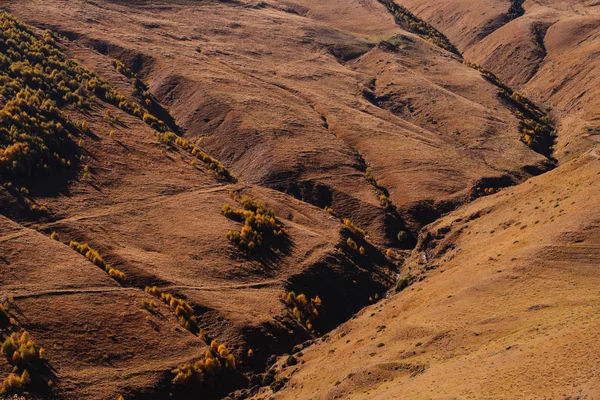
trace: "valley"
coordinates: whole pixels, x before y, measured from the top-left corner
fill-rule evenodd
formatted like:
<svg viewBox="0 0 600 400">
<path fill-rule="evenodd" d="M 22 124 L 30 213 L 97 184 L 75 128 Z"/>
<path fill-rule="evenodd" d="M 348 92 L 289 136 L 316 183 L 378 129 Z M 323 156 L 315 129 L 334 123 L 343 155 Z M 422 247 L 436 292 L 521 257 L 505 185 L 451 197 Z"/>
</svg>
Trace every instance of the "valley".
<svg viewBox="0 0 600 400">
<path fill-rule="evenodd" d="M 0 115 L 0 334 L 4 356 L 0 358 L 0 395 L 24 394 L 27 399 L 271 398 L 276 399 L 399 398 L 595 398 L 598 394 L 597 324 L 600 253 L 598 121 L 596 94 L 597 5 L 562 1 L 439 1 L 206 1 L 28 0 L 1 2 Z"/>
</svg>

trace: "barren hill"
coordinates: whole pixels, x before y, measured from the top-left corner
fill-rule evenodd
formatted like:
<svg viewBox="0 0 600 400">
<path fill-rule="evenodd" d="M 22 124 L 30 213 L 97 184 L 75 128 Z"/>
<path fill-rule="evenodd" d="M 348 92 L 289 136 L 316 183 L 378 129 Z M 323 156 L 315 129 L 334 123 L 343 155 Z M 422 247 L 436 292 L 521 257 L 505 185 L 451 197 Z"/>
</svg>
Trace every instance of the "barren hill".
<svg viewBox="0 0 600 400">
<path fill-rule="evenodd" d="M 597 108 L 600 83 L 598 49 L 600 18 L 600 4 L 590 1 L 571 1 L 549 0 L 467 2 L 462 0 L 427 1 L 401 0 L 401 4 L 442 31 L 458 46 L 464 57 L 493 71 L 503 79 L 539 103 L 551 108 L 551 115 L 560 121 L 556 155 L 561 158 L 568 158 L 583 151 L 598 140 L 597 129 L 599 125 Z M 510 13 L 511 6 L 516 12 Z"/>
<path fill-rule="evenodd" d="M 0 394 L 25 393 L 32 398 L 99 399 L 198 398 L 397 398 L 595 396 L 597 358 L 584 352 L 597 340 L 594 324 L 599 243 L 597 212 L 599 158 L 593 143 L 594 71 L 566 54 L 577 50 L 592 58 L 595 41 L 576 28 L 550 39 L 551 28 L 589 16 L 596 7 L 526 3 L 524 15 L 512 15 L 506 2 L 431 2 L 348 1 L 42 1 L 3 1 L 0 71 L 0 329 L 4 357 L 0 357 Z M 527 61 L 522 45 L 532 31 L 546 53 L 541 61 Z M 490 51 L 492 39 L 517 53 Z M 557 84 L 567 70 L 581 77 Z"/>
</svg>

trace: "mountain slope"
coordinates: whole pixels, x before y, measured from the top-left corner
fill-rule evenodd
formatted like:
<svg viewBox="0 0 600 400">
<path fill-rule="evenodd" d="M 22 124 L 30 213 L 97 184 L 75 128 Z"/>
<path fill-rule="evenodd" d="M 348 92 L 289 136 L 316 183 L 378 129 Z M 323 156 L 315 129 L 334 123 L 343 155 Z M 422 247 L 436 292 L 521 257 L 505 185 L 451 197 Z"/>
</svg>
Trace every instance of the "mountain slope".
<svg viewBox="0 0 600 400">
<path fill-rule="evenodd" d="M 597 52 L 600 21 L 600 7 L 595 2 L 545 1 L 530 1 L 520 2 L 495 1 L 471 3 L 460 0 L 451 0 L 430 2 L 403 0 L 399 2 L 446 34 L 460 49 L 466 59 L 484 66 L 540 104 L 552 109 L 552 116 L 560 121 L 556 152 L 556 157 L 568 159 L 585 151 L 597 141 L 598 115 L 598 89 L 600 82 Z M 521 15 L 515 15 L 513 19 L 507 17 L 511 3 L 523 3 Z"/>
<path fill-rule="evenodd" d="M 597 215 L 600 163 L 595 155 L 585 155 L 537 178 L 456 210 L 425 229 L 436 237 L 406 261 L 406 271 L 415 277 L 415 284 L 363 310 L 352 320 L 333 331 L 318 344 L 302 350 L 301 364 L 283 369 L 278 364 L 278 380 L 289 379 L 284 389 L 272 395 L 266 388 L 255 398 L 311 398 L 315 399 L 352 398 L 384 399 L 395 398 L 594 398 L 598 397 L 598 356 L 594 350 L 598 337 L 597 313 L 600 300 L 597 290 L 600 260 L 600 222 Z"/>
<path fill-rule="evenodd" d="M 111 1 L 5 1 L 1 6 L 28 25 L 3 26 L 2 44 L 2 71 L 0 182 L 0 334 L 7 347 L 0 362 L 1 391 L 28 391 L 32 398 L 189 398 L 196 392 L 209 399 L 227 396 L 291 398 L 379 397 L 514 396 L 594 395 L 597 359 L 582 352 L 593 345 L 598 234 L 597 208 L 598 156 L 587 138 L 566 128 L 589 122 L 566 106 L 557 113 L 560 166 L 555 169 L 552 124 L 540 108 L 491 73 L 470 63 L 482 59 L 457 54 L 430 25 L 379 1 Z M 50 132 L 62 138 L 55 143 L 28 125 L 37 109 L 52 122 Z M 455 41 L 460 51 L 524 20 L 524 14 L 487 35 Z M 48 102 L 16 94 L 25 87 L 38 89 L 39 78 L 52 89 L 35 92 L 50 97 Z M 11 354 L 13 340 L 21 341 L 33 359 L 25 362 Z M 576 104 L 580 88 L 567 81 L 564 100 Z M 564 151 L 570 134 L 580 150 L 568 161 Z M 572 367 L 566 373 L 540 361 L 549 359 Z M 32 169 L 18 168 L 21 153 L 30 156 Z M 504 80 L 522 86 L 521 78 L 493 71 Z M 403 291 L 377 302 L 396 282 Z M 556 336 L 556 348 L 541 342 L 547 335 Z M 561 45 L 571 49 L 577 38 L 568 36 Z M 552 378 L 556 388 L 536 384 Z M 550 67 L 547 80 L 560 78 Z M 451 41 L 460 33 L 443 31 Z M 11 113 L 16 103 L 25 114 Z"/>
<path fill-rule="evenodd" d="M 284 191 L 322 208 L 326 206 L 368 229 L 377 243 L 401 247 L 395 238 L 404 225 L 401 217 L 393 212 L 386 211 L 377 189 L 365 177 L 366 169 L 389 193 L 389 198 L 409 220 L 411 231 L 423 225 L 419 210 L 425 200 L 438 210 L 463 201 L 482 178 L 506 177 L 517 182 L 547 162 L 520 142 L 519 121 L 497 94 L 497 89 L 455 57 L 396 27 L 386 9 L 375 1 L 345 5 L 341 13 L 339 3 L 245 3 L 235 4 L 184 2 L 171 3 L 75 3 L 50 25 L 40 16 L 60 12 L 55 3 L 22 3 L 11 11 L 32 23 L 61 32 L 86 46 L 120 60 L 144 77 L 156 97 L 169 108 L 187 138 L 198 140 L 241 179 Z M 365 14 L 377 21 L 378 30 L 357 27 Z M 438 170 L 448 171 L 454 184 L 440 185 Z M 392 176 L 392 171 L 410 171 L 410 177 Z M 443 96 L 444 101 L 428 100 L 432 96 Z M 378 45 L 383 38 L 393 46 Z M 112 21 L 124 21 L 114 30 Z M 426 180 L 425 186 L 412 184 Z M 466 121 L 462 113 L 473 116 Z"/>
</svg>

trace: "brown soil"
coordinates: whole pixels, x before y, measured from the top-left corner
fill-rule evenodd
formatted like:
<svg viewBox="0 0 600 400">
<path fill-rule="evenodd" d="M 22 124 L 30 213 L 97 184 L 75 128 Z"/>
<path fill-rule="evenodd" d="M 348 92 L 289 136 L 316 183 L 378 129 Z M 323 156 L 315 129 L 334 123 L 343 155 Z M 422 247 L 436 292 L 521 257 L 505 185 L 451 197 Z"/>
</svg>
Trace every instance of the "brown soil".
<svg viewBox="0 0 600 400">
<path fill-rule="evenodd" d="M 53 389 L 42 395 L 68 399 L 169 398 L 173 368 L 201 358 L 207 347 L 198 337 L 180 327 L 170 307 L 159 301 L 156 313 L 144 312 L 141 301 L 154 299 L 143 289 L 154 284 L 189 301 L 201 327 L 235 354 L 241 374 L 207 398 L 249 385 L 255 398 L 332 398 L 595 398 L 598 394 L 597 322 L 599 249 L 597 124 L 596 7 L 557 1 L 525 3 L 526 15 L 506 22 L 507 1 L 398 1 L 442 31 L 463 53 L 463 59 L 398 26 L 378 0 L 276 1 L 17 1 L 4 1 L 0 6 L 39 32 L 48 28 L 65 36 L 59 43 L 70 56 L 102 76 L 117 90 L 131 97 L 134 86 L 110 64 L 116 58 L 140 76 L 165 110 L 155 109 L 178 133 L 223 163 L 238 181 L 224 182 L 182 149 L 162 143 L 148 124 L 100 101 L 88 113 L 66 110 L 75 120 L 85 119 L 94 134 L 84 140 L 85 161 L 71 175 L 18 183 L 28 187 L 30 199 L 48 207 L 48 214 L 29 213 L 21 196 L 0 188 L 0 298 L 15 298 L 11 314 L 44 347 Z M 273 246 L 246 257 L 227 240 L 226 233 L 242 226 L 220 214 L 223 204 L 236 205 L 228 192 L 237 190 L 274 208 L 286 234 Z M 523 143 L 514 105 L 499 95 L 500 89 L 463 61 L 478 62 L 552 112 L 558 128 L 555 163 Z M 280 323 L 286 311 L 280 293 L 291 290 L 322 299 L 323 305 L 313 333 L 294 323 Z M 276 391 L 255 386 L 271 355 L 281 356 L 308 339 L 298 365 L 281 368 L 284 357 L 275 364 Z M 121 284 L 67 245 L 70 240 L 87 243 L 129 278 Z M 347 217 L 367 232 L 363 255 L 346 245 L 351 232 L 340 222 Z M 395 285 L 397 272 L 416 283 L 368 307 Z M 105 109 L 120 117 L 118 125 L 106 123 Z M 0 378 L 12 371 L 5 359 L 0 357 Z M 479 199 L 484 188 L 502 189 L 499 193 Z M 49 238 L 51 232 L 58 232 L 61 242 Z M 393 203 L 382 205 L 381 193 Z"/>
</svg>

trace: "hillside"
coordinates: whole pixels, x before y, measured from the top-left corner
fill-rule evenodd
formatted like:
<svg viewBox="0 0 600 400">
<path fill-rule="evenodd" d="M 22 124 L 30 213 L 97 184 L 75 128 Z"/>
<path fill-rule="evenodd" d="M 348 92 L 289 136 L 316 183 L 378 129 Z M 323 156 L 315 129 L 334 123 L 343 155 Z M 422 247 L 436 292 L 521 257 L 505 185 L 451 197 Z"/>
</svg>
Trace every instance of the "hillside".
<svg viewBox="0 0 600 400">
<path fill-rule="evenodd" d="M 552 110 L 551 115 L 560 122 L 557 139 L 556 157 L 569 159 L 598 142 L 598 118 L 597 111 L 600 82 L 597 53 L 600 22 L 600 5 L 595 2 L 580 2 L 555 0 L 545 1 L 530 0 L 509 2 L 502 0 L 472 3 L 460 0 L 430 1 L 402 0 L 398 2 L 445 33 L 458 47 L 466 59 L 484 66 L 538 103 Z M 509 12 L 514 3 L 517 12 Z"/>
<path fill-rule="evenodd" d="M 600 241 L 597 196 L 600 172 L 594 137 L 594 68 L 566 55 L 576 50 L 591 58 L 596 44 L 563 33 L 552 39 L 549 33 L 574 18 L 590 18 L 595 7 L 564 8 L 561 2 L 524 5 L 523 15 L 499 1 L 478 4 L 486 15 L 458 0 L 434 3 L 375 1 L 140 1 L 23 1 L 1 2 L 0 71 L 0 271 L 0 395 L 23 393 L 30 399 L 296 398 L 472 398 L 597 396 L 597 359 L 587 351 L 597 340 L 595 321 Z M 544 39 L 547 53 L 526 79 L 521 73 L 531 67 L 519 53 L 489 53 L 491 39 L 523 52 L 516 24 L 531 26 L 555 18 Z M 566 70 L 587 76 L 558 83 Z"/>
<path fill-rule="evenodd" d="M 412 284 L 403 290 L 364 310 L 316 344 L 294 355 L 301 364 L 284 368 L 278 365 L 277 379 L 286 383 L 283 389 L 271 396 L 272 389 L 264 389 L 256 398 L 301 399 L 480 398 L 570 398 L 593 399 L 599 397 L 598 356 L 594 349 L 598 339 L 598 294 L 600 250 L 600 221 L 597 214 L 600 164 L 596 156 L 586 155 L 527 183 L 475 202 L 445 216 L 426 228 L 434 239 L 410 257 L 404 268 Z"/>
<path fill-rule="evenodd" d="M 596 77 L 593 66 L 598 46 L 594 31 L 597 5 L 583 3 L 526 1 L 515 15 L 515 2 L 469 2 L 461 1 L 422 2 L 398 1 L 408 11 L 437 27 L 469 62 L 480 64 L 546 107 L 558 126 L 553 155 L 560 161 L 557 169 L 452 211 L 421 230 L 419 243 L 404 264 L 396 290 L 377 305 L 369 306 L 316 344 L 294 354 L 299 366 L 286 366 L 286 356 L 274 368 L 279 386 L 261 390 L 255 398 L 372 399 L 407 398 L 565 398 L 595 399 L 599 397 L 596 314 L 599 300 L 597 293 L 600 240 L 597 197 L 600 167 L 595 130 L 598 102 L 594 94 Z"/>
</svg>

